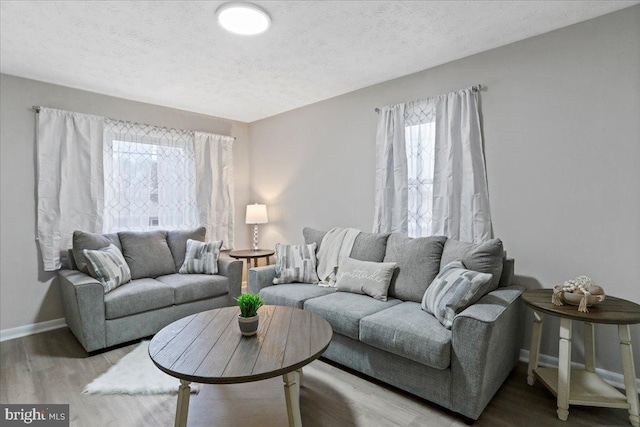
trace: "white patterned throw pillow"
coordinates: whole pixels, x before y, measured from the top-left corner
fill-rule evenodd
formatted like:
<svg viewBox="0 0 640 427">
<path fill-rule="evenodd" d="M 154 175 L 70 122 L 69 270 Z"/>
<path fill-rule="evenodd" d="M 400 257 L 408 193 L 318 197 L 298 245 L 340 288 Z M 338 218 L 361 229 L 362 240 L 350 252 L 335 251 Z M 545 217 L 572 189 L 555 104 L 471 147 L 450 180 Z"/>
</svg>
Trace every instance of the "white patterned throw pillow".
<svg viewBox="0 0 640 427">
<path fill-rule="evenodd" d="M 111 291 L 117 287 L 131 280 L 131 273 L 129 267 L 124 258 L 120 250 L 113 244 L 101 249 L 95 250 L 84 249 L 83 253 L 85 257 L 89 262 L 87 265 L 90 275 L 100 281 L 104 288 L 105 294 Z"/>
<path fill-rule="evenodd" d="M 213 275 L 218 273 L 218 269 L 217 262 L 223 241 L 204 242 L 188 239 L 186 246 L 185 260 L 179 270 L 179 274 L 206 274 Z"/>
<path fill-rule="evenodd" d="M 319 281 L 316 269 L 316 242 L 306 245 L 285 245 L 277 243 L 275 248 L 276 256 L 276 267 L 275 265 L 276 277 L 273 281 L 274 284 L 283 284 L 296 282 L 303 283 L 318 283 Z"/>
<path fill-rule="evenodd" d="M 482 273 L 466 269 L 461 261 L 453 261 L 444 267 L 426 290 L 422 300 L 422 309 L 432 314 L 449 330 L 452 326 L 454 317 L 460 312 L 478 300 L 492 289 L 491 282 L 492 274 Z"/>
<path fill-rule="evenodd" d="M 361 261 L 348 257 L 341 260 L 339 269 L 336 278 L 336 287 L 338 291 L 367 295 L 375 299 L 382 301 L 387 301 L 388 289 L 396 266 L 396 262 L 377 262 Z"/>
</svg>

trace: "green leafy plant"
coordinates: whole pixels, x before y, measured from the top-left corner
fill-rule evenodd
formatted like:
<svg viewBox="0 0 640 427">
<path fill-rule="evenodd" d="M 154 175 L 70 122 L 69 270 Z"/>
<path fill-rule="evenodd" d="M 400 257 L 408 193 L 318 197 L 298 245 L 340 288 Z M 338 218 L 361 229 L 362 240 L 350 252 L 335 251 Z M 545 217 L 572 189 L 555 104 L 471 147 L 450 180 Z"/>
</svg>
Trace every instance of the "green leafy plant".
<svg viewBox="0 0 640 427">
<path fill-rule="evenodd" d="M 241 317 L 252 317 L 256 315 L 258 310 L 265 303 L 258 294 L 241 294 L 236 300 L 240 309 L 241 313 Z"/>
</svg>

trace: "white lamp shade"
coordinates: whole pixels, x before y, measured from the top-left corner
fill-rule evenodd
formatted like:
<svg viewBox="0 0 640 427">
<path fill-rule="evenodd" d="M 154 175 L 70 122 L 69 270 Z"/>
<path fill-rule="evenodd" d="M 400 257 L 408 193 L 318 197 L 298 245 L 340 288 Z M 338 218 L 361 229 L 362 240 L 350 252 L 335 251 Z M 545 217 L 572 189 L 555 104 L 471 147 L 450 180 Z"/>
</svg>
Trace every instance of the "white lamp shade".
<svg viewBox="0 0 640 427">
<path fill-rule="evenodd" d="M 246 216 L 246 224 L 263 224 L 268 222 L 267 210 L 266 205 L 262 204 L 254 204 L 252 205 L 247 205 Z"/>
</svg>

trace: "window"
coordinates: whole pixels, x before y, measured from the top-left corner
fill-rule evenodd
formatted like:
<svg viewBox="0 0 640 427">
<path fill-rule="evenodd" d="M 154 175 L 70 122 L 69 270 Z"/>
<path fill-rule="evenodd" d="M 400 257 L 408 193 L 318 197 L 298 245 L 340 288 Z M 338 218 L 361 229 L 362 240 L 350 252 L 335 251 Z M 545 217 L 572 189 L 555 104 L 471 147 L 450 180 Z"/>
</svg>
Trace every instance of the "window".
<svg viewBox="0 0 640 427">
<path fill-rule="evenodd" d="M 408 166 L 408 236 L 413 237 L 420 237 L 432 235 L 432 215 L 433 181 L 435 150 L 435 122 L 423 116 L 418 121 L 429 120 L 405 127 L 405 138 Z"/>
<path fill-rule="evenodd" d="M 105 187 L 103 232 L 112 232 L 125 230 L 139 231 L 157 228 L 166 229 L 184 229 L 196 226 L 198 218 L 195 196 L 195 160 L 193 142 L 186 132 L 157 128 L 145 125 L 129 124 L 123 125 L 119 122 L 113 124 L 105 123 L 104 164 Z"/>
</svg>

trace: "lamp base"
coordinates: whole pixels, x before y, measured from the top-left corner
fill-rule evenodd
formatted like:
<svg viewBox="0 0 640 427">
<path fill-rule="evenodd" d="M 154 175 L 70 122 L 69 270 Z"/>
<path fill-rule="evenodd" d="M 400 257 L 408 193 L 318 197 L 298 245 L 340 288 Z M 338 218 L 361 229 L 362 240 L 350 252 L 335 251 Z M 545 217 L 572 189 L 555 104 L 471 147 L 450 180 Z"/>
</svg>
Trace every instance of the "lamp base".
<svg viewBox="0 0 640 427">
<path fill-rule="evenodd" d="M 252 250 L 254 251 L 258 251 L 259 250 L 258 243 L 258 225 L 256 224 L 254 225 L 253 242 L 253 246 Z"/>
</svg>

